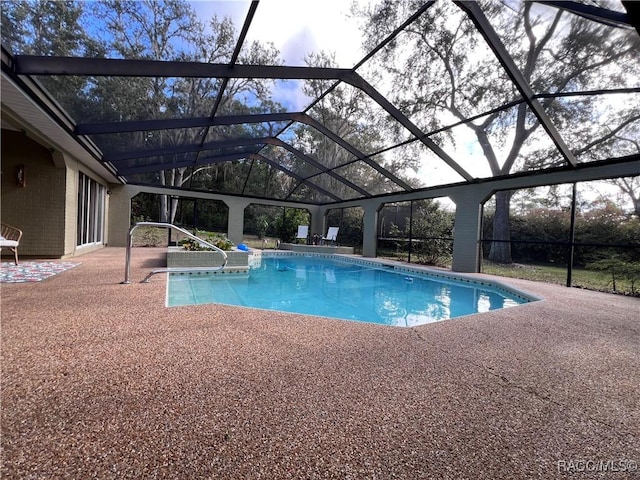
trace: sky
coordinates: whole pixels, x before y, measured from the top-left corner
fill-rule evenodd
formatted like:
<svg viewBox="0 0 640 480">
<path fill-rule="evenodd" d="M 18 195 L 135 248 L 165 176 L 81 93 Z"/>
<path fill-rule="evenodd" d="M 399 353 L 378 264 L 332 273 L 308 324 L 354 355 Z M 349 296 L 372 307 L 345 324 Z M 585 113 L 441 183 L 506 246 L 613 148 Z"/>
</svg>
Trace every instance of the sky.
<svg viewBox="0 0 640 480">
<path fill-rule="evenodd" d="M 339 67 L 350 68 L 363 57 L 361 48 L 362 38 L 356 19 L 352 18 L 349 13 L 352 0 L 260 0 L 247 37 L 247 41 L 258 40 L 263 43 L 271 42 L 280 50 L 282 58 L 287 65 L 304 66 L 304 56 L 321 48 L 336 53 L 336 59 Z M 225 0 L 221 1 L 197 0 L 191 2 L 201 18 L 209 18 L 215 14 L 219 17 L 230 15 L 239 32 L 243 24 L 251 2 L 246 0 Z"/>
<path fill-rule="evenodd" d="M 338 68 L 352 68 L 364 55 L 361 48 L 362 36 L 356 20 L 349 15 L 351 0 L 260 0 L 244 45 L 256 40 L 264 44 L 271 43 L 277 48 L 285 65 L 294 66 L 304 66 L 306 55 L 322 50 L 335 53 Z M 201 19 L 210 19 L 214 14 L 220 18 L 226 16 L 231 17 L 239 32 L 243 25 L 251 2 L 247 0 L 226 0 L 220 1 L 196 0 L 191 2 Z M 291 111 L 301 111 L 310 103 L 310 99 L 303 94 L 296 81 L 278 82 L 273 92 L 276 99 Z"/>
</svg>

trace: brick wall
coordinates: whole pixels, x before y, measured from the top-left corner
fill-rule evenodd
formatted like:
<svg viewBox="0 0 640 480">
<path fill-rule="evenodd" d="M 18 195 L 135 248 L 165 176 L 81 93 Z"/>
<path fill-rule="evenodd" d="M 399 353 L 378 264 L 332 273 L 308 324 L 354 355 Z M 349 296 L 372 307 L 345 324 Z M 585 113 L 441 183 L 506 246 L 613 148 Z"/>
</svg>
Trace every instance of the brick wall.
<svg viewBox="0 0 640 480">
<path fill-rule="evenodd" d="M 65 253 L 65 214 L 67 177 L 65 168 L 58 168 L 54 165 L 51 152 L 20 132 L 2 129 L 1 149 L 2 167 L 2 189 L 1 216 L 2 222 L 15 226 L 24 231 L 19 250 L 21 256 L 62 257 Z M 25 165 L 25 187 L 18 186 L 16 180 L 16 171 L 19 165 Z"/>
</svg>

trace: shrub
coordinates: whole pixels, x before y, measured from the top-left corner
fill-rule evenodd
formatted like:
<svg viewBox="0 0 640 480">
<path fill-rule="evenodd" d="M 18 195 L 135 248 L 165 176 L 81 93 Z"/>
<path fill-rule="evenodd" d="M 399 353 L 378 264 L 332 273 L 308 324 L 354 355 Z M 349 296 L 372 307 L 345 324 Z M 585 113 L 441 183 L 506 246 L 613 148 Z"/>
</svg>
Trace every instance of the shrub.
<svg viewBox="0 0 640 480">
<path fill-rule="evenodd" d="M 213 249 L 204 245 L 199 242 L 191 238 L 187 238 L 180 241 L 179 243 L 185 250 L 192 251 L 212 251 Z M 220 237 L 209 239 L 205 240 L 220 249 L 225 251 L 229 251 L 233 248 L 233 244 L 230 240 Z"/>
</svg>

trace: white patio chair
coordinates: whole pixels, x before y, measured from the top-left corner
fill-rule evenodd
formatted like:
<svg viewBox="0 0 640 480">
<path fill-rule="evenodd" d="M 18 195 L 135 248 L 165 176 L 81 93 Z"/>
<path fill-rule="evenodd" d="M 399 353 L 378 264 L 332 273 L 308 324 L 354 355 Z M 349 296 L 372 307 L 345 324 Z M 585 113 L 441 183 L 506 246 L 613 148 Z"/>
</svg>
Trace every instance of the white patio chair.
<svg viewBox="0 0 640 480">
<path fill-rule="evenodd" d="M 337 238 L 338 230 L 339 232 L 339 227 L 329 227 L 328 231 L 325 237 L 322 238 L 323 243 L 324 242 L 328 241 L 332 243 L 333 244 L 335 244 Z"/>
<path fill-rule="evenodd" d="M 309 226 L 307 225 L 300 225 L 299 227 L 298 225 L 298 230 L 296 238 L 296 244 L 298 240 L 299 239 L 303 239 L 307 244 L 308 236 L 308 232 Z"/>
</svg>

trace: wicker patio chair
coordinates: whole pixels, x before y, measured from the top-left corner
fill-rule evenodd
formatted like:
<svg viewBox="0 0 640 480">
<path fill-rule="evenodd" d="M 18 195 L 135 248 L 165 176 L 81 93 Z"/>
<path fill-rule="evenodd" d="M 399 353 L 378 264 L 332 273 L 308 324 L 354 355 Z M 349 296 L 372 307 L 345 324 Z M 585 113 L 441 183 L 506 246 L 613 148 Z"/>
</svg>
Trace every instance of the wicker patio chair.
<svg viewBox="0 0 640 480">
<path fill-rule="evenodd" d="M 15 264 L 18 265 L 18 249 L 20 240 L 22 235 L 22 231 L 15 227 L 2 223 L 0 233 L 0 252 L 2 248 L 9 248 L 14 254 Z"/>
</svg>

